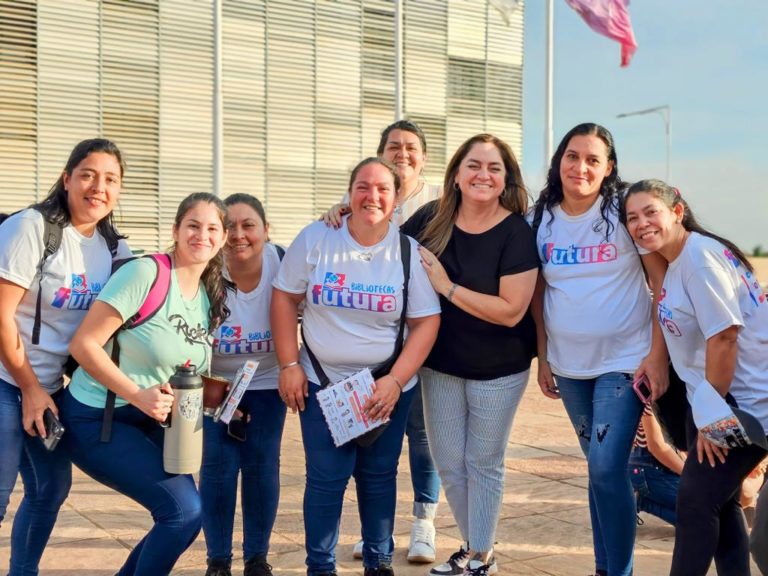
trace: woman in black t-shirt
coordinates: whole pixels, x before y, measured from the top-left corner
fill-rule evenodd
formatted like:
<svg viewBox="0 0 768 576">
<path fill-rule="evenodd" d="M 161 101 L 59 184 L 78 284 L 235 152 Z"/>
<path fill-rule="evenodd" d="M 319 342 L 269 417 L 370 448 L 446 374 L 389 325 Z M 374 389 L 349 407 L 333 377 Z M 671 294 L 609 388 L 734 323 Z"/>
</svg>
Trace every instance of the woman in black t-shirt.
<svg viewBox="0 0 768 576">
<path fill-rule="evenodd" d="M 426 247 L 420 248 L 421 261 L 436 291 L 441 295 L 442 320 L 436 343 L 421 371 L 428 440 L 450 505 L 465 543 L 447 562 L 433 568 L 429 574 L 484 576 L 498 571 L 492 548 L 503 495 L 505 448 L 515 412 L 527 382 L 530 363 L 535 351 L 535 328 L 528 309 L 537 278 L 538 260 L 532 233 L 524 218 L 528 200 L 517 161 L 506 143 L 487 133 L 471 137 L 457 150 L 447 168 L 443 197 L 424 206 L 405 223 L 402 231 L 417 238 Z"/>
</svg>

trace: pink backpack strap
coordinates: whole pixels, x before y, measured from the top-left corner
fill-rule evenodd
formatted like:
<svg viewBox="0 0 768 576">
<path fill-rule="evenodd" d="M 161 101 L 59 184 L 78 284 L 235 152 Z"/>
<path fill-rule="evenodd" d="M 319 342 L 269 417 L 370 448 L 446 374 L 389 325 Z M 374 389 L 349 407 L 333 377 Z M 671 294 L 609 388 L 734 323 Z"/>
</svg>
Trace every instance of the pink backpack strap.
<svg viewBox="0 0 768 576">
<path fill-rule="evenodd" d="M 144 302 L 137 312 L 124 324 L 124 328 L 131 329 L 136 327 L 150 320 L 162 307 L 166 300 L 170 289 L 172 263 L 170 255 L 163 253 L 158 253 L 145 256 L 154 261 L 157 268 L 157 274 Z"/>
</svg>

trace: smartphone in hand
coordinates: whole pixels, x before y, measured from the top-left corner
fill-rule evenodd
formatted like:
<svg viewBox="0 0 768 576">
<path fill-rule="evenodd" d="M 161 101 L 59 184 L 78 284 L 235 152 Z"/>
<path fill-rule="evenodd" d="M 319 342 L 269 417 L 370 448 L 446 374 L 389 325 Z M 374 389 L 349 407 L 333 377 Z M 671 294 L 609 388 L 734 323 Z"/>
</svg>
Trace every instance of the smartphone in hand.
<svg viewBox="0 0 768 576">
<path fill-rule="evenodd" d="M 644 373 L 641 377 L 634 381 L 633 386 L 635 392 L 641 401 L 645 404 L 650 404 L 652 397 L 652 393 L 649 380 Z"/>
<path fill-rule="evenodd" d="M 65 431 L 65 428 L 50 408 L 46 408 L 43 417 L 45 429 L 45 438 L 39 436 L 45 448 L 49 451 L 54 451 Z"/>
</svg>

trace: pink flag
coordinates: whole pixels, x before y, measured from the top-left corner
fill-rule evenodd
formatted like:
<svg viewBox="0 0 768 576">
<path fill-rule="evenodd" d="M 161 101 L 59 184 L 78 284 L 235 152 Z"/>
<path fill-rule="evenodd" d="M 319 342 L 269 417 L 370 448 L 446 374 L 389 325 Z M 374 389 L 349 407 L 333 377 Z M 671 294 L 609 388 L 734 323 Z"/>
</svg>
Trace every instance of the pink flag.
<svg viewBox="0 0 768 576">
<path fill-rule="evenodd" d="M 637 47 L 629 16 L 628 9 L 629 0 L 565 0 L 575 11 L 579 13 L 588 25 L 597 32 L 621 43 L 622 47 L 621 54 L 621 66 L 627 66 Z"/>
</svg>

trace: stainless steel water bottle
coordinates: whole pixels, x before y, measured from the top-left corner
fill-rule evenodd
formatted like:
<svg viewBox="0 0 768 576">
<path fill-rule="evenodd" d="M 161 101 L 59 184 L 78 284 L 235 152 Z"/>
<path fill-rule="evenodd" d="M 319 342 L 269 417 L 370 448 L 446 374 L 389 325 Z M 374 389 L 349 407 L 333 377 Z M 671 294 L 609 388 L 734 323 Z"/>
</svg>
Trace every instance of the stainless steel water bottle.
<svg viewBox="0 0 768 576">
<path fill-rule="evenodd" d="M 177 365 L 176 371 L 169 380 L 174 394 L 174 400 L 165 431 L 163 451 L 163 460 L 165 472 L 175 474 L 197 473 L 200 469 L 202 457 L 203 433 L 203 380 L 197 373 L 195 365 Z"/>
</svg>

